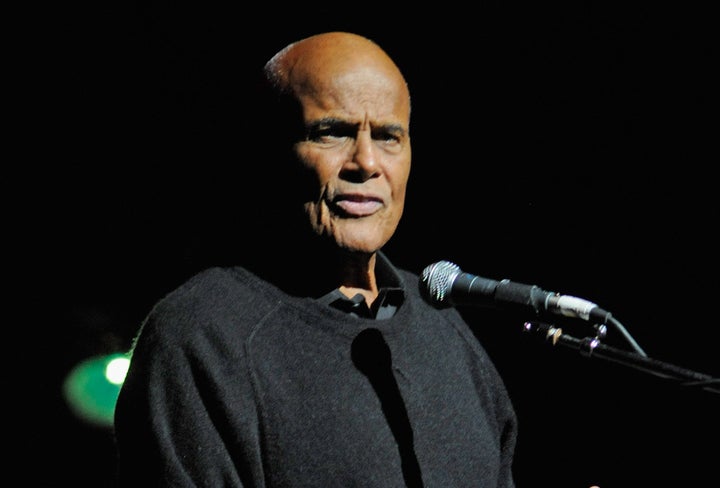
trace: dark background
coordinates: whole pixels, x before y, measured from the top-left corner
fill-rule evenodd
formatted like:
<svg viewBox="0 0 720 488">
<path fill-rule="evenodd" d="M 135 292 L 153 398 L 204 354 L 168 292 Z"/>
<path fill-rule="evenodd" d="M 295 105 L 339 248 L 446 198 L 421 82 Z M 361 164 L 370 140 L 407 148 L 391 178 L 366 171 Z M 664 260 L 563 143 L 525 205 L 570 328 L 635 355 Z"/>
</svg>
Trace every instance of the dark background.
<svg viewBox="0 0 720 488">
<path fill-rule="evenodd" d="M 114 464 L 111 431 L 85 424 L 68 410 L 59 387 L 72 366 L 89 356 L 125 350 L 152 303 L 205 266 L 228 263 L 243 255 L 242 219 L 262 198 L 262 184 L 250 178 L 252 165 L 263 164 L 263 151 L 243 136 L 245 89 L 252 71 L 288 42 L 323 30 L 352 30 L 375 39 L 393 56 L 407 77 L 413 96 L 413 167 L 405 219 L 386 252 L 399 265 L 418 272 L 436 260 L 451 260 L 468 272 L 495 279 L 507 278 L 590 300 L 612 312 L 653 359 L 705 374 L 720 376 L 718 356 L 718 203 L 716 198 L 717 132 L 717 49 L 708 13 L 684 7 L 603 3 L 487 2 L 465 7 L 443 4 L 425 8 L 364 4 L 342 7 L 228 7 L 214 2 L 71 5 L 33 13 L 18 43 L 33 53 L 21 58 L 18 127 L 29 136 L 22 140 L 18 182 L 27 188 L 11 209 L 19 224 L 9 261 L 23 270 L 14 287 L 30 302 L 21 306 L 20 336 L 9 374 L 23 373 L 18 399 L 24 486 L 111 487 Z M 521 318 L 475 308 L 463 311 L 502 372 L 518 410 L 521 430 L 516 466 L 518 487 L 702 486 L 717 475 L 720 396 L 537 340 L 520 332 Z M 565 332 L 580 338 L 592 333 L 588 325 L 561 321 Z M 628 349 L 612 328 L 605 344 Z"/>
</svg>

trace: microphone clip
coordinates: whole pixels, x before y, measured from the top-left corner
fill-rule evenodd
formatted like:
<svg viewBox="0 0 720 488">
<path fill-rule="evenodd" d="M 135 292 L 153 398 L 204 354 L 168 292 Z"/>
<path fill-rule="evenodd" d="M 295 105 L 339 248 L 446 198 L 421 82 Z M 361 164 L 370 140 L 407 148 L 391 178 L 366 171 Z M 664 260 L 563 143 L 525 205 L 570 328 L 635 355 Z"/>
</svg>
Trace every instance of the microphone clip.
<svg viewBox="0 0 720 488">
<path fill-rule="evenodd" d="M 556 326 L 552 324 L 548 324 L 541 322 L 528 322 L 523 323 L 522 329 L 525 333 L 534 333 L 544 338 L 545 341 L 549 342 L 554 346 L 563 343 L 569 339 L 575 340 L 575 347 L 584 355 L 589 357 L 601 345 L 602 341 L 607 335 L 607 326 L 604 324 L 596 324 L 592 327 L 595 331 L 595 337 L 586 337 L 579 340 L 564 334 L 562 328 Z"/>
</svg>

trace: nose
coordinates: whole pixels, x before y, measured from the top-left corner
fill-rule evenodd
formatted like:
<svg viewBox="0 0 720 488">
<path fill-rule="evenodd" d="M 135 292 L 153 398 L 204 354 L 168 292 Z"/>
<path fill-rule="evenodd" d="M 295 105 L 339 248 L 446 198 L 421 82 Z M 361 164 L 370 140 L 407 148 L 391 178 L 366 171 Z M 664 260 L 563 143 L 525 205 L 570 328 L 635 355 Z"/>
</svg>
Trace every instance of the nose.
<svg viewBox="0 0 720 488">
<path fill-rule="evenodd" d="M 352 167 L 356 173 L 358 173 L 364 181 L 373 177 L 378 173 L 380 168 L 377 151 L 372 139 L 370 131 L 364 130 L 359 130 L 357 137 L 354 152 L 352 156 Z"/>
</svg>

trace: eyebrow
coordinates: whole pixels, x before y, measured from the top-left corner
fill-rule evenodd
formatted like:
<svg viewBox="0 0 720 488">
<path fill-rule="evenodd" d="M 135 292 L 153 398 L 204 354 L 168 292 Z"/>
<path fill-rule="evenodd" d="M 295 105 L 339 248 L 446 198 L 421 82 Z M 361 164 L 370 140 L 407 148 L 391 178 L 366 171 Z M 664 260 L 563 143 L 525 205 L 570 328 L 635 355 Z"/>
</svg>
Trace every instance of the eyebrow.
<svg viewBox="0 0 720 488">
<path fill-rule="evenodd" d="M 325 117 L 306 124 L 306 129 L 309 131 L 317 130 L 322 127 L 330 127 L 346 129 L 352 129 L 356 128 L 360 124 L 354 123 L 350 123 L 345 120 L 332 117 Z"/>
<path fill-rule="evenodd" d="M 306 125 L 306 131 L 311 132 L 316 131 L 323 127 L 331 127 L 336 129 L 349 130 L 356 130 L 360 123 L 352 123 L 345 120 L 333 117 L 325 117 L 311 122 Z M 405 135 L 406 130 L 401 124 L 391 123 L 377 126 L 372 126 L 372 131 L 376 131 L 381 130 L 390 133 Z"/>
</svg>

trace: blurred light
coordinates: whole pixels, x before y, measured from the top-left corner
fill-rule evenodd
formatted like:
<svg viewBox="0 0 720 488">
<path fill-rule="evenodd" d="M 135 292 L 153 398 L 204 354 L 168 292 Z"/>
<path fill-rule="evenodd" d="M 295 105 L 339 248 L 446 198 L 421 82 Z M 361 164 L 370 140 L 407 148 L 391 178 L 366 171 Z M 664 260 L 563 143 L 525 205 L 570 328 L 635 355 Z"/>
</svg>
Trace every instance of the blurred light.
<svg viewBox="0 0 720 488">
<path fill-rule="evenodd" d="M 85 360 L 76 365 L 66 377 L 63 386 L 63 394 L 68 405 L 75 415 L 86 422 L 103 427 L 112 427 L 116 401 L 129 366 L 129 355 L 122 353 L 115 353 L 110 355 L 96 356 Z"/>
<path fill-rule="evenodd" d="M 122 356 L 111 357 L 108 363 L 105 372 L 107 380 L 112 383 L 118 385 L 122 385 L 127 373 L 129 365 L 128 357 Z"/>
</svg>

